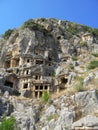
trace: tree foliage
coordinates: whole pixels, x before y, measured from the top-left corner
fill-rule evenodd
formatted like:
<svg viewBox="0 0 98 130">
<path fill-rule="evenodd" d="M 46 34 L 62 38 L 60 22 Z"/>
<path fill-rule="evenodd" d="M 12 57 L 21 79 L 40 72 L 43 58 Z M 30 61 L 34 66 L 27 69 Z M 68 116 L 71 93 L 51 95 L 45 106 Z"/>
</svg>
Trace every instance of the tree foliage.
<svg viewBox="0 0 98 130">
<path fill-rule="evenodd" d="M 38 25 L 39 24 L 35 23 L 33 19 L 29 19 L 28 21 L 24 22 L 23 27 L 22 25 L 22 29 L 27 28 L 31 29 L 30 30 L 34 29 L 38 29 Z"/>
<path fill-rule="evenodd" d="M 10 36 L 14 30 L 13 29 L 9 29 L 1 36 L 5 39 L 9 39 Z"/>
</svg>

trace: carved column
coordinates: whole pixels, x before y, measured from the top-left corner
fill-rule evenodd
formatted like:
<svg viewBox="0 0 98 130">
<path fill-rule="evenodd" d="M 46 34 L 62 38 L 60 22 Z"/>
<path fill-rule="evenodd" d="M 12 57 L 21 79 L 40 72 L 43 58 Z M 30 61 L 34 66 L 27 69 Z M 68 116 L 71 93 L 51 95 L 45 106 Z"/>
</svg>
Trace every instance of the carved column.
<svg viewBox="0 0 98 130">
<path fill-rule="evenodd" d="M 14 61 L 15 60 L 11 59 L 10 66 L 11 68 L 14 67 Z"/>
</svg>

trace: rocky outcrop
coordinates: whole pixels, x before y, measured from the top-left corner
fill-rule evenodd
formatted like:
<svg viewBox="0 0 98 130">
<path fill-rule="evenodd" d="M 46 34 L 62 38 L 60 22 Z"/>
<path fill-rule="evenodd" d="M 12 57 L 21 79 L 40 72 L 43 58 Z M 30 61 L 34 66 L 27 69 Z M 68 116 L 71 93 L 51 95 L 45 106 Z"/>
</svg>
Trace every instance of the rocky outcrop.
<svg viewBox="0 0 98 130">
<path fill-rule="evenodd" d="M 91 115 L 87 115 L 87 116 L 83 118 L 78 121 L 73 123 L 72 125 L 72 129 L 80 129 L 78 128 L 83 129 L 81 128 L 86 129 L 91 129 L 95 130 L 93 129 L 98 129 L 98 117 Z"/>
<path fill-rule="evenodd" d="M 74 98 L 77 105 L 82 111 L 84 114 L 90 114 L 94 112 L 94 111 L 98 109 L 98 94 L 96 90 L 92 91 L 81 92 L 74 95 L 76 96 Z"/>
<path fill-rule="evenodd" d="M 13 106 L 8 99 L 8 96 L 7 98 L 5 97 L 1 97 L 0 95 L 0 119 L 1 121 L 1 116 L 2 118 L 3 114 L 7 114 L 5 115 L 10 116 L 13 111 L 14 111 L 14 107 Z"/>
<path fill-rule="evenodd" d="M 67 21 L 58 20 L 53 18 L 47 19 L 42 18 L 34 20 L 32 19 L 25 22 L 21 28 L 13 30 L 12 32 L 6 39 L 2 38 L 0 40 L 0 96 L 0 119 L 4 113 L 7 113 L 7 116 L 14 115 L 16 119 L 17 123 L 21 130 L 63 130 L 81 127 L 90 127 L 97 128 L 98 125 L 97 122 L 98 98 L 98 92 L 97 88 L 98 84 L 97 82 L 98 74 L 97 70 L 90 71 L 88 75 L 87 64 L 92 60 L 97 60 L 97 57 L 92 54 L 98 51 L 98 36 L 97 32 L 93 29 Z M 48 93 L 55 92 L 55 99 L 54 97 L 49 105 L 49 101 L 46 103 L 40 102 L 40 100 L 45 91 Z M 60 92 L 62 93 L 63 90 L 63 94 L 59 96 Z M 84 92 L 76 92 L 80 90 Z M 89 86 L 92 88 L 89 91 Z M 74 89 L 78 86 L 77 90 Z M 83 89 L 80 88 L 83 87 Z"/>
</svg>

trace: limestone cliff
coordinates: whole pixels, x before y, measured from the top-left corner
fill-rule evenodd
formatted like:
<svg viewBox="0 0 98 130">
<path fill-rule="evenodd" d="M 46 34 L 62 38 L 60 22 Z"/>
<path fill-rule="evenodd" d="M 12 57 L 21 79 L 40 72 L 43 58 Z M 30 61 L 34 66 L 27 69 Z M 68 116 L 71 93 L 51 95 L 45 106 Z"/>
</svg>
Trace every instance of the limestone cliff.
<svg viewBox="0 0 98 130">
<path fill-rule="evenodd" d="M 17 103 L 21 109 L 25 109 L 30 109 L 31 113 L 35 112 L 34 118 L 27 112 L 32 120 L 33 120 L 31 124 L 32 130 L 34 129 L 40 130 L 40 126 L 42 130 L 59 130 L 63 129 L 65 130 L 65 126 L 64 121 L 67 123 L 66 127 L 70 128 L 76 126 L 73 123 L 84 116 L 84 114 L 89 114 L 88 108 L 87 104 L 82 107 L 84 101 L 81 99 L 82 104 L 79 105 L 79 101 L 75 99 L 78 92 L 83 91 L 97 91 L 98 83 L 97 81 L 98 77 L 98 73 L 97 69 L 98 65 L 98 29 L 94 29 L 89 27 L 78 24 L 72 22 L 59 20 L 52 18 L 48 19 L 43 18 L 39 19 L 31 19 L 25 22 L 20 28 L 6 31 L 2 38 L 0 40 L 0 85 L 1 95 L 7 92 L 11 95 L 10 100 L 17 112 L 12 114 L 16 116 L 18 112 L 23 111 L 18 110 Z M 45 121 L 48 116 L 47 114 L 48 108 L 44 111 L 44 115 L 41 111 L 38 110 L 44 107 L 41 103 L 41 108 L 36 109 L 39 111 L 35 110 L 36 106 L 33 110 L 31 110 L 32 105 L 31 105 L 35 101 L 40 100 L 42 96 L 45 92 L 49 93 L 53 93 L 52 97 L 53 102 L 51 106 L 53 108 L 48 109 L 53 112 L 49 116 L 53 116 L 49 121 Z M 17 98 L 22 97 L 30 97 L 30 107 L 27 106 L 24 108 L 23 103 L 21 104 Z M 84 93 L 82 94 L 87 98 L 86 104 L 89 99 L 84 95 L 91 95 L 93 99 L 92 92 Z M 39 120 L 36 116 L 40 114 L 40 112 L 44 116 Z M 95 111 L 97 110 L 97 106 L 94 101 L 93 104 Z M 94 92 L 94 98 L 96 98 L 96 102 L 98 102 L 96 94 Z M 93 110 L 93 108 L 89 102 L 90 109 L 91 107 L 91 113 Z M 21 129 L 23 130 L 24 124 L 20 124 Z M 23 121 L 27 114 L 23 118 L 21 114 L 21 118 Z M 64 113 L 66 119 L 62 117 Z M 77 96 L 82 98 L 81 94 Z M 63 99 L 59 97 L 63 95 Z M 34 122 L 35 120 L 35 124 L 38 123 L 35 127 Z M 23 102 L 27 103 L 24 100 L 20 102 Z M 17 117 L 18 122 L 19 121 L 19 117 Z M 65 112 L 61 109 L 64 108 Z M 12 98 L 14 94 L 15 98 Z M 59 101 L 63 103 L 59 104 Z M 56 128 L 56 126 L 59 122 L 59 124 Z M 49 123 L 52 124 L 50 127 Z M 15 99 L 16 103 L 13 101 Z M 45 106 L 48 107 L 48 105 Z"/>
</svg>

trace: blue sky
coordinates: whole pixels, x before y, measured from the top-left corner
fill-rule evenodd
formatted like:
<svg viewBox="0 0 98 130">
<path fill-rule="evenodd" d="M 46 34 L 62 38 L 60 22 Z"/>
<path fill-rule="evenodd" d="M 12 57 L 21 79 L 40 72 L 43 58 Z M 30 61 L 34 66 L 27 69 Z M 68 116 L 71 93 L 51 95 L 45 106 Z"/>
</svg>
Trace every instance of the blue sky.
<svg viewBox="0 0 98 130">
<path fill-rule="evenodd" d="M 8 29 L 16 28 L 20 26 L 27 20 L 31 18 L 36 19 L 34 18 L 39 18 L 43 17 L 48 18 L 56 18 L 64 20 L 68 20 L 74 22 L 90 26 L 96 28 L 98 28 L 98 0 L 0 0 L 0 34 L 2 34 Z"/>
</svg>

